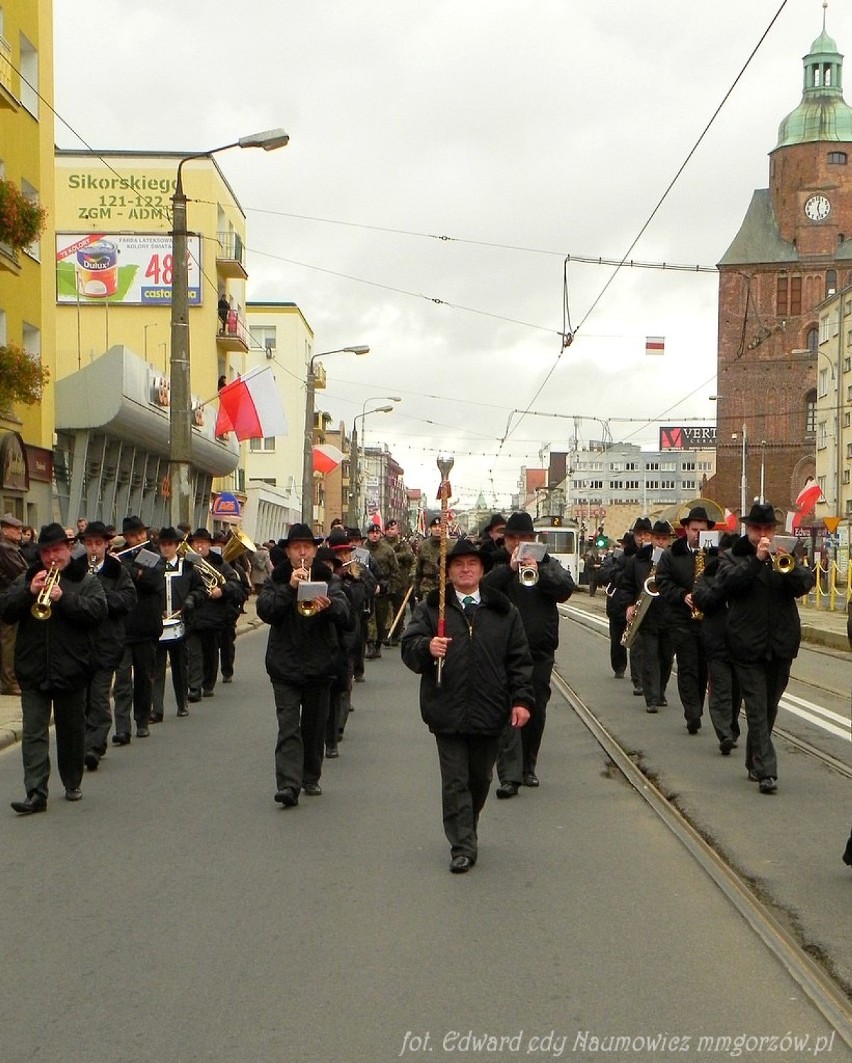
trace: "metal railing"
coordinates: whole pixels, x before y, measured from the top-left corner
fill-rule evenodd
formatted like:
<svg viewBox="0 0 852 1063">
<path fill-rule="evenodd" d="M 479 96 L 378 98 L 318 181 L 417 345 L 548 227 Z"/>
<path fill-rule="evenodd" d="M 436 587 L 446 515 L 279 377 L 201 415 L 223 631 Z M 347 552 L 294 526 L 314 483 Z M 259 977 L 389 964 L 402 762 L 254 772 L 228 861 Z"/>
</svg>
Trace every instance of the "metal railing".
<svg viewBox="0 0 852 1063">
<path fill-rule="evenodd" d="M 814 587 L 804 604 L 823 610 L 845 612 L 852 593 L 852 564 L 842 570 L 836 561 L 823 562 L 817 559 L 815 564 L 816 580 Z"/>
<path fill-rule="evenodd" d="M 218 245 L 217 256 L 218 259 L 225 259 L 239 262 L 244 265 L 245 249 L 241 238 L 238 233 L 232 231 L 228 232 L 217 232 L 217 239 Z"/>
<path fill-rule="evenodd" d="M 10 43 L 0 36 L 0 85 L 8 91 L 11 96 L 12 93 L 12 51 Z"/>
</svg>

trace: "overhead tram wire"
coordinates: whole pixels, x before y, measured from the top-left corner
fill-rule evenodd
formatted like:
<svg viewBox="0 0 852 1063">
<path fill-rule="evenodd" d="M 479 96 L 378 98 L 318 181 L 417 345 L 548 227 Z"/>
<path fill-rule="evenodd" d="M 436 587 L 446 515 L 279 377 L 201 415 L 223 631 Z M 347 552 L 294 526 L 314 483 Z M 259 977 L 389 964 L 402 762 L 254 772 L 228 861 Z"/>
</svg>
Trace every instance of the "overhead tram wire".
<svg viewBox="0 0 852 1063">
<path fill-rule="evenodd" d="M 696 141 L 622 258 L 587 311 L 581 319 L 573 335 L 576 335 L 597 307 L 617 275 L 657 214 L 731 95 L 787 4 L 789 0 L 781 0 L 780 6 L 764 31 Z M 565 350 L 564 345 L 528 405 L 524 413 L 513 428 L 508 425 L 506 439 L 510 433 L 515 430 L 532 407 L 555 371 Z"/>
</svg>

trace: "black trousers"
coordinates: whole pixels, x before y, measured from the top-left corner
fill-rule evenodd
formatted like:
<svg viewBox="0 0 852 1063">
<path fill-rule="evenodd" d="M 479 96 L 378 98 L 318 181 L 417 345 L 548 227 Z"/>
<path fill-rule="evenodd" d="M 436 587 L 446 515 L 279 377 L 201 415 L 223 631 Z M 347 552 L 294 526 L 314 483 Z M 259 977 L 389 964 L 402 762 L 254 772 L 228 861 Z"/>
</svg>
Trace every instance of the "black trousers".
<svg viewBox="0 0 852 1063">
<path fill-rule="evenodd" d="M 771 737 L 780 701 L 789 680 L 791 660 L 773 657 L 766 661 L 744 663 L 736 662 L 735 667 L 745 705 L 748 728 L 746 747 L 746 767 L 761 779 L 768 777 L 777 778 L 777 757 Z"/>
<path fill-rule="evenodd" d="M 52 707 L 54 719 L 59 774 L 65 790 L 79 788 L 83 776 L 85 748 L 85 717 L 86 687 L 82 686 L 78 689 L 66 691 L 47 691 L 23 690 L 21 696 L 23 721 L 22 750 L 25 789 L 28 796 L 34 794 L 47 798 L 50 771 L 49 742 L 49 726 Z"/>
<path fill-rule="evenodd" d="M 354 677 L 363 677 L 365 670 L 365 659 L 366 647 L 368 639 L 369 614 L 361 613 L 360 621 L 355 621 L 360 624 L 360 647 L 355 657 L 355 662 Z"/>
<path fill-rule="evenodd" d="M 106 752 L 109 733 L 112 726 L 112 717 L 110 701 L 110 693 L 114 671 L 109 669 L 96 668 L 91 677 L 86 692 L 85 721 L 85 752 L 94 752 L 100 757 Z"/>
<path fill-rule="evenodd" d="M 710 717 L 719 742 L 726 738 L 738 739 L 740 734 L 739 716 L 742 697 L 735 669 L 729 661 L 716 658 L 708 662 L 709 683 L 708 704 Z"/>
<path fill-rule="evenodd" d="M 148 726 L 153 698 L 153 684 L 157 644 L 156 640 L 146 640 L 126 644 L 122 660 L 116 670 L 114 685 L 115 715 L 115 730 L 117 734 L 131 734 L 131 712 L 137 726 Z"/>
<path fill-rule="evenodd" d="M 167 656 L 170 664 L 172 682 L 177 709 L 186 708 L 188 696 L 188 673 L 186 639 L 179 639 L 157 644 L 155 656 L 155 672 L 153 690 L 153 713 L 161 717 L 164 713 L 165 680 L 166 662 Z"/>
<path fill-rule="evenodd" d="M 500 735 L 454 734 L 435 734 L 442 780 L 442 806 L 444 830 L 451 847 L 452 856 L 464 855 L 476 860 L 478 848 L 477 830 L 479 815 L 486 801 L 491 782 L 500 739 Z"/>
<path fill-rule="evenodd" d="M 683 708 L 686 721 L 698 720 L 702 718 L 708 678 L 708 670 L 702 637 L 700 622 L 694 622 L 688 627 L 679 626 L 672 629 L 671 637 L 678 668 L 677 677 L 678 692 Z"/>
<path fill-rule="evenodd" d="M 236 619 L 231 623 L 230 621 L 220 633 L 221 673 L 224 679 L 233 677 L 235 664 Z"/>
<path fill-rule="evenodd" d="M 186 638 L 188 666 L 188 688 L 194 691 L 212 691 L 215 687 L 218 678 L 220 647 L 223 630 L 205 629 L 203 630 L 193 630 Z"/>
<path fill-rule="evenodd" d="M 627 625 L 626 617 L 609 617 L 610 661 L 614 674 L 622 675 L 626 672 L 628 663 L 628 650 L 620 643 Z"/>
<path fill-rule="evenodd" d="M 643 623 L 636 638 L 642 643 L 642 686 L 647 707 L 661 704 L 672 671 L 673 651 L 670 635 L 667 628 L 654 629 Z"/>
<path fill-rule="evenodd" d="M 330 702 L 331 680 L 300 684 L 272 682 L 278 726 L 278 734 L 275 750 L 275 770 L 277 791 L 290 787 L 298 793 L 305 783 L 319 782 L 322 771 L 325 732 Z"/>
</svg>

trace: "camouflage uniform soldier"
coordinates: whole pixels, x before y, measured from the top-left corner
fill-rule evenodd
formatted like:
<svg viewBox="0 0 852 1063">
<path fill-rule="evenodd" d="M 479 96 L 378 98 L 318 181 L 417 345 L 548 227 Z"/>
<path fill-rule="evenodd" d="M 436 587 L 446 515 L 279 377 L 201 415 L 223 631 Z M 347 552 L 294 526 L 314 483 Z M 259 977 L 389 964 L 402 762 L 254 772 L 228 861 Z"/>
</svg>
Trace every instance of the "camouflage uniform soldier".
<svg viewBox="0 0 852 1063">
<path fill-rule="evenodd" d="M 400 537 L 398 520 L 389 520 L 385 528 L 385 540 L 392 548 L 396 556 L 399 568 L 399 573 L 396 579 L 392 580 L 389 592 L 391 605 L 389 624 L 393 622 L 402 606 L 403 601 L 411 583 L 413 569 L 415 562 L 414 551 L 408 542 Z M 398 646 L 400 634 L 404 626 L 404 621 L 401 617 L 391 639 L 385 638 L 384 646 Z"/>
<path fill-rule="evenodd" d="M 418 601 L 422 600 L 430 590 L 438 588 L 439 582 L 440 559 L 441 523 L 440 517 L 435 517 L 430 523 L 430 536 L 421 542 L 418 551 L 415 569 L 412 595 Z"/>
<path fill-rule="evenodd" d="M 378 572 L 379 588 L 374 599 L 373 613 L 369 621 L 366 659 L 376 659 L 381 657 L 381 645 L 393 617 L 389 615 L 392 605 L 390 596 L 393 584 L 399 578 L 399 568 L 396 556 L 391 546 L 382 539 L 382 529 L 377 523 L 368 528 L 366 547 Z"/>
</svg>

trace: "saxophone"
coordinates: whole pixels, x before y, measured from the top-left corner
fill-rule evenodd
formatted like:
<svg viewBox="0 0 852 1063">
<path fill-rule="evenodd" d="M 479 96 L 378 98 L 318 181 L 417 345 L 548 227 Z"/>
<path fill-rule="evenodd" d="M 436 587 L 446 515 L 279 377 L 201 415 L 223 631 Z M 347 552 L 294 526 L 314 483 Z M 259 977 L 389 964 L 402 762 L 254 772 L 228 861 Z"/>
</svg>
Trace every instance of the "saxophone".
<svg viewBox="0 0 852 1063">
<path fill-rule="evenodd" d="M 704 550 L 699 550 L 695 553 L 694 564 L 694 569 L 693 590 L 704 571 L 706 562 L 706 556 Z M 691 612 L 691 619 L 694 621 L 700 621 L 704 619 L 704 614 L 698 607 L 693 604 Z"/>
<path fill-rule="evenodd" d="M 629 649 L 634 642 L 640 626 L 646 615 L 655 597 L 659 596 L 659 592 L 656 586 L 655 577 L 657 566 L 657 559 L 652 564 L 648 576 L 644 582 L 642 590 L 634 603 L 635 612 L 633 618 L 627 625 L 621 639 L 621 645 Z"/>
</svg>

